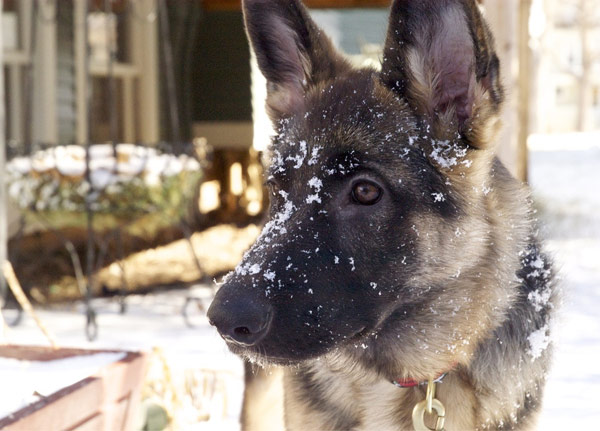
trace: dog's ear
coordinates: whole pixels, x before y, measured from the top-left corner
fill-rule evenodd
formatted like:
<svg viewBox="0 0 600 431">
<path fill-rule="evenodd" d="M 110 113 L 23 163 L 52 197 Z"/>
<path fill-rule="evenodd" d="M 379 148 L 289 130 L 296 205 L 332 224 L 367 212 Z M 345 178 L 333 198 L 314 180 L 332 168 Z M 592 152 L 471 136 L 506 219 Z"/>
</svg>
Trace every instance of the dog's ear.
<svg viewBox="0 0 600 431">
<path fill-rule="evenodd" d="M 493 138 L 492 132 L 497 129 L 500 106 L 503 100 L 503 91 L 499 76 L 499 63 L 491 33 L 480 12 L 475 0 L 395 0 L 391 11 L 389 28 L 385 44 L 381 75 L 384 83 L 406 100 L 419 115 L 426 117 L 434 128 L 434 132 L 442 135 L 460 133 L 470 145 L 480 148 L 488 146 Z"/>
<path fill-rule="evenodd" d="M 259 68 L 267 80 L 267 107 L 273 121 L 303 108 L 305 90 L 319 83 L 332 78 L 350 68 L 349 64 L 335 51 L 330 40 L 313 21 L 305 8 L 299 0 L 243 0 L 243 6 L 245 22 L 248 36 L 257 58 Z"/>
</svg>

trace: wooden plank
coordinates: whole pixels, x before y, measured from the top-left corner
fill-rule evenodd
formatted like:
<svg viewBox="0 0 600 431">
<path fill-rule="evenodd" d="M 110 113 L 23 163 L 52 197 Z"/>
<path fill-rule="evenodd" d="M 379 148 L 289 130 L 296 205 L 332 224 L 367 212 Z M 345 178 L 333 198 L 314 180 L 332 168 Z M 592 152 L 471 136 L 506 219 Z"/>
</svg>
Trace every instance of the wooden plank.
<svg viewBox="0 0 600 431">
<path fill-rule="evenodd" d="M 60 390 L 6 417 L 0 419 L 0 429 L 14 431 L 47 430 L 93 431 L 133 430 L 136 419 L 136 409 L 139 405 L 141 397 L 141 389 L 147 366 L 147 355 L 133 352 L 122 352 L 128 354 L 124 358 L 101 368 L 98 373 Z M 9 346 L 0 346 L 0 357 L 4 357 L 43 361 L 102 352 L 120 352 L 112 350 L 60 349 L 56 350 L 47 347 L 29 346 Z"/>
<path fill-rule="evenodd" d="M 87 3 L 83 0 L 74 0 L 74 6 L 73 17 L 75 79 L 75 86 L 76 126 L 76 144 L 83 145 L 88 142 L 89 126 L 87 104 L 88 85 L 87 72 L 86 36 L 87 26 L 86 18 L 87 12 Z"/>
<path fill-rule="evenodd" d="M 73 424 L 86 422 L 86 418 L 95 416 L 103 402 L 103 385 L 101 379 L 94 377 L 89 377 L 65 388 L 25 408 L 14 413 L 15 420 L 11 420 L 13 415 L 3 418 L 0 422 L 0 429 L 6 429 L 12 431 L 51 430 L 60 430 L 69 429 Z"/>
<path fill-rule="evenodd" d="M 390 6 L 392 0 L 304 0 L 304 4 L 309 8 L 317 9 L 328 8 L 336 9 L 353 8 L 386 8 Z M 241 0 L 204 0 L 202 4 L 204 9 L 208 11 L 237 11 L 241 10 Z"/>
<path fill-rule="evenodd" d="M 527 140 L 530 131 L 529 129 L 530 123 L 529 112 L 531 101 L 530 93 L 531 71 L 532 66 L 531 61 L 531 50 L 529 46 L 529 23 L 532 0 L 521 0 L 519 3 L 519 44 L 518 48 L 519 62 L 519 79 L 518 83 L 519 91 L 519 128 L 516 153 L 516 177 L 523 181 L 528 181 L 528 159 Z"/>
<path fill-rule="evenodd" d="M 32 124 L 27 124 L 26 127 L 33 127 L 33 142 L 51 143 L 56 144 L 58 140 L 58 127 L 56 111 L 57 81 L 57 22 L 53 19 L 44 21 L 43 25 L 36 24 L 36 48 L 33 54 L 34 67 L 32 72 L 33 76 L 33 91 Z M 49 17 L 56 17 L 56 2 L 38 2 L 40 16 Z"/>
<path fill-rule="evenodd" d="M 101 376 L 104 386 L 104 401 L 103 414 L 105 423 L 108 430 L 115 430 L 120 429 L 129 430 L 133 429 L 136 417 L 134 413 L 141 399 L 141 393 L 140 389 L 146 373 L 147 361 L 147 356 L 138 354 L 129 354 L 127 357 L 118 362 L 113 363 L 108 366 L 103 368 L 98 375 Z M 118 385 L 114 384 L 118 381 Z"/>
<path fill-rule="evenodd" d="M 0 192 L 0 263 L 4 262 L 7 258 L 8 228 L 7 217 L 8 219 L 6 189 L 4 172 L 6 167 L 5 130 L 6 123 L 5 114 L 5 103 L 1 103 L 0 106 Z M 4 101 L 5 92 L 4 77 L 4 66 L 0 71 L 0 101 Z M 0 274 L 0 294 L 4 295 L 6 287 L 4 277 Z M 3 325 L 0 329 L 0 342 L 3 342 L 2 337 L 4 329 L 4 320 L 0 318 L 0 325 Z M 2 30 L 2 24 L 0 21 L 0 46 L 3 46 Z M 0 50 L 0 64 L 4 64 L 4 59 L 3 50 Z"/>
<path fill-rule="evenodd" d="M 206 138 L 209 145 L 214 148 L 219 149 L 247 149 L 252 147 L 252 139 L 254 132 L 252 121 L 201 121 L 193 123 L 193 136 Z"/>
<path fill-rule="evenodd" d="M 498 136 L 498 143 L 497 154 L 512 175 L 521 180 L 526 180 L 526 147 L 523 135 L 524 127 L 522 114 L 523 110 L 522 87 L 523 69 L 520 55 L 523 44 L 527 45 L 527 35 L 522 33 L 524 22 L 521 17 L 521 8 L 522 0 L 483 0 L 487 20 L 490 25 L 496 41 L 496 50 L 501 62 L 501 76 L 507 95 L 502 117 L 503 126 Z"/>
<path fill-rule="evenodd" d="M 130 57 L 127 61 L 133 64 L 140 73 L 139 77 L 135 82 L 136 116 L 137 123 L 135 127 L 137 132 L 136 140 L 148 143 L 157 143 L 160 139 L 160 110 L 159 77 L 159 57 L 158 20 L 155 16 L 157 9 L 157 0 L 139 0 L 130 2 L 133 13 L 127 13 L 128 40 L 129 44 L 132 48 Z M 148 17 L 148 19 L 139 19 L 139 17 Z M 155 19 L 150 19 L 153 15 Z"/>
<path fill-rule="evenodd" d="M 135 113 L 136 109 L 135 105 L 134 88 L 134 79 L 131 77 L 125 77 L 122 81 L 122 98 L 123 116 L 122 120 L 123 124 L 123 136 L 124 142 L 129 142 L 131 143 L 136 141 L 135 137 L 136 135 Z"/>
</svg>

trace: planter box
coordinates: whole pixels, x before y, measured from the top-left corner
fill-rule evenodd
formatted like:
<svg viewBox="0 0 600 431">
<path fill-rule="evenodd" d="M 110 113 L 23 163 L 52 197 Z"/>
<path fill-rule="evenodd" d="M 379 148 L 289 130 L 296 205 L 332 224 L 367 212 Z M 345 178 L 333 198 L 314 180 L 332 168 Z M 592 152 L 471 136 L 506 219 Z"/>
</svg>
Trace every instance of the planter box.
<svg viewBox="0 0 600 431">
<path fill-rule="evenodd" d="M 61 348 L 55 349 L 47 347 L 6 345 L 0 347 L 0 357 L 31 361 L 50 361 L 84 356 L 99 353 L 121 353 L 125 355 L 122 359 L 101 367 L 99 372 L 61 389 L 0 419 L 0 430 L 23 431 L 49 430 L 82 431 L 86 430 L 103 431 L 132 430 L 135 425 L 136 413 L 140 400 L 147 362 L 147 357 L 144 353 L 104 350 L 92 350 Z"/>
</svg>

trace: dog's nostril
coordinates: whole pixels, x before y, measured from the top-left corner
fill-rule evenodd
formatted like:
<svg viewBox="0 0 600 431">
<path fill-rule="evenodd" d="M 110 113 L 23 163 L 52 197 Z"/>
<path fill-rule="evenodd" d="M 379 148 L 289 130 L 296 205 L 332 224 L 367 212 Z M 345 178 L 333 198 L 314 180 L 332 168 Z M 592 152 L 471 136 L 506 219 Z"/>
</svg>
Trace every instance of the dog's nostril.
<svg viewBox="0 0 600 431">
<path fill-rule="evenodd" d="M 245 327 L 238 327 L 234 329 L 234 333 L 238 335 L 249 335 L 252 333 L 249 328 Z"/>
<path fill-rule="evenodd" d="M 270 305 L 266 302 L 249 300 L 241 296 L 235 296 L 234 299 L 224 298 L 220 298 L 218 294 L 225 295 L 221 289 L 217 294 L 207 313 L 208 321 L 216 327 L 222 337 L 229 343 L 234 343 L 245 346 L 253 346 L 262 340 L 269 331 L 270 325 L 272 318 L 272 313 Z"/>
</svg>

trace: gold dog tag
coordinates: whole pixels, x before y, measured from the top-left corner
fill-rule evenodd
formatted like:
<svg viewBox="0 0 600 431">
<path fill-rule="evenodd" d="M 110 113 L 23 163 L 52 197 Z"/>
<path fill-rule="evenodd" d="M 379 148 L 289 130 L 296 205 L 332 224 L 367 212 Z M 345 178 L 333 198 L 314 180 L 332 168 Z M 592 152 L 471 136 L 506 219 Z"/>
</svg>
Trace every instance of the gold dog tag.
<svg viewBox="0 0 600 431">
<path fill-rule="evenodd" d="M 435 398 L 435 387 L 436 383 L 431 378 L 428 383 L 426 399 L 416 404 L 412 413 L 413 426 L 415 431 L 444 431 L 445 413 L 445 407 L 439 400 Z M 435 428 L 430 428 L 425 424 L 424 417 L 426 412 L 431 414 L 434 410 L 437 415 L 437 418 Z"/>
</svg>

